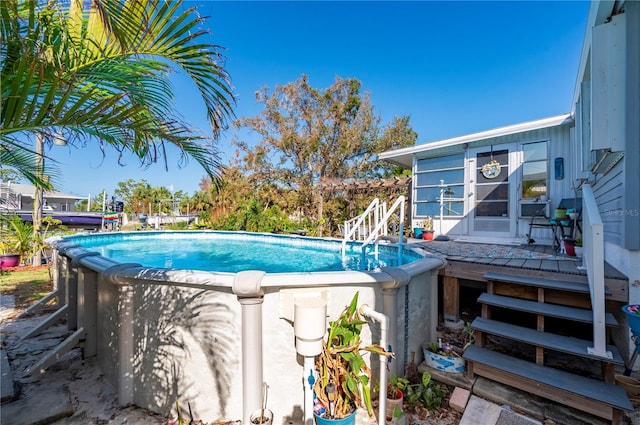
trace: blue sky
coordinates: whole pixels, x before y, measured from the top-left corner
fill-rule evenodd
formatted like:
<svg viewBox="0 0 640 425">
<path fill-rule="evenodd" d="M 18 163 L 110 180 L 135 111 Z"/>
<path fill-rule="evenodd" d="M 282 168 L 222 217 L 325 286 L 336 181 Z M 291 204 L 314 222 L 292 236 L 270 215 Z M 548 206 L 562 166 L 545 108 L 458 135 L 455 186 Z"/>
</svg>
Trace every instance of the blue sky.
<svg viewBox="0 0 640 425">
<path fill-rule="evenodd" d="M 375 111 L 386 124 L 395 116 L 409 115 L 419 144 L 569 112 L 589 7 L 586 1 L 526 2 L 485 1 L 366 2 L 267 2 L 224 1 L 187 1 L 188 6 L 197 5 L 201 15 L 209 17 L 206 26 L 211 30 L 211 41 L 225 48 L 226 64 L 238 99 L 235 111 L 237 118 L 258 115 L 262 107 L 255 102 L 254 91 L 266 86 L 284 85 L 307 73 L 311 85 L 319 89 L 330 87 L 336 76 L 359 79 L 370 94 Z M 168 173 L 161 162 L 141 169 L 135 157 L 125 157 L 126 167 L 117 165 L 117 153 L 108 150 L 104 159 L 96 144 L 81 149 L 53 147 L 47 153 L 60 162 L 62 174 L 57 184 L 60 190 L 84 196 L 106 189 L 110 196 L 119 181 L 146 179 L 151 185 L 194 193 L 204 173 L 194 160 L 182 169 L 178 167 L 179 153 L 169 150 Z M 198 94 L 179 76 L 175 77 L 177 109 L 196 127 L 210 133 Z M 230 128 L 218 142 L 224 164 L 234 155 L 230 143 L 235 131 Z"/>
</svg>

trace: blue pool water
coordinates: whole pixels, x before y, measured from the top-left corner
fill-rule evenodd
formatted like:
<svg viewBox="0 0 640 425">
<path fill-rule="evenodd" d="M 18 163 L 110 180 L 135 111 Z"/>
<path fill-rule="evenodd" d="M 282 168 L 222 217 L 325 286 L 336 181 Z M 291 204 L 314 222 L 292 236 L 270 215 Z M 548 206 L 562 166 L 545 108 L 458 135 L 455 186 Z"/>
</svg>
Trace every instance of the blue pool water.
<svg viewBox="0 0 640 425">
<path fill-rule="evenodd" d="M 350 243 L 344 262 L 341 253 L 341 242 L 337 240 L 291 236 L 229 232 L 133 232 L 122 233 L 74 236 L 66 239 L 85 248 L 122 263 L 138 263 L 146 267 L 172 268 L 235 273 L 246 270 L 260 270 L 270 273 L 333 271 L 356 270 L 369 270 L 388 265 L 389 258 L 397 257 L 396 247 L 380 247 L 384 258 L 377 262 L 373 259 L 367 259 L 366 264 L 362 267 L 359 245 Z M 405 250 L 403 264 L 420 259 L 419 255 Z"/>
</svg>

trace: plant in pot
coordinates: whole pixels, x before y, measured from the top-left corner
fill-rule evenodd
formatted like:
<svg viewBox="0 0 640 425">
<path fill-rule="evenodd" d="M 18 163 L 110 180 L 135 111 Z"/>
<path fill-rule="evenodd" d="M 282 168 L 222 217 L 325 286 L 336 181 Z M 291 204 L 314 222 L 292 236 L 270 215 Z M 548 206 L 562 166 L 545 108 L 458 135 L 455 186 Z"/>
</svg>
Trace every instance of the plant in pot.
<svg viewBox="0 0 640 425">
<path fill-rule="evenodd" d="M 357 291 L 351 302 L 335 321 L 329 322 L 328 334 L 323 344 L 323 349 L 316 359 L 316 366 L 318 377 L 314 385 L 314 391 L 317 401 L 314 413 L 318 425 L 334 420 L 341 420 L 340 423 L 355 423 L 355 411 L 357 407 L 365 407 L 369 416 L 373 415 L 370 384 L 371 372 L 363 357 L 363 352 L 369 352 L 385 356 L 392 357 L 393 353 L 386 351 L 384 347 L 376 344 L 362 346 L 361 334 L 362 326 L 367 323 L 361 317 L 357 307 L 359 293 Z"/>
<path fill-rule="evenodd" d="M 17 266 L 22 258 L 26 259 L 32 251 L 34 239 L 33 232 L 33 228 L 30 224 L 25 222 L 16 214 L 10 215 L 0 215 L 0 259 L 2 268 Z"/>
<path fill-rule="evenodd" d="M 428 218 L 423 221 L 423 239 L 426 240 L 432 240 L 434 232 L 433 227 L 433 217 L 429 216 Z"/>
<path fill-rule="evenodd" d="M 577 257 L 582 257 L 583 255 L 583 242 L 581 237 L 579 237 L 575 239 L 574 250 Z"/>
<path fill-rule="evenodd" d="M 423 233 L 423 221 L 421 220 L 415 220 L 414 222 L 413 233 L 415 238 L 418 239 L 422 239 Z"/>
<path fill-rule="evenodd" d="M 409 380 L 403 377 L 399 377 L 392 373 L 387 383 L 386 398 L 386 415 L 387 419 L 397 418 L 403 416 L 402 408 L 404 396 L 404 391 L 407 385 L 409 385 Z M 375 390 L 379 392 L 379 384 Z"/>
<path fill-rule="evenodd" d="M 423 352 L 425 359 L 425 363 L 432 368 L 438 370 L 451 373 L 463 373 L 464 371 L 466 362 L 462 357 L 462 350 L 447 343 L 440 340 L 437 342 L 430 342 L 425 344 L 423 348 Z"/>
</svg>

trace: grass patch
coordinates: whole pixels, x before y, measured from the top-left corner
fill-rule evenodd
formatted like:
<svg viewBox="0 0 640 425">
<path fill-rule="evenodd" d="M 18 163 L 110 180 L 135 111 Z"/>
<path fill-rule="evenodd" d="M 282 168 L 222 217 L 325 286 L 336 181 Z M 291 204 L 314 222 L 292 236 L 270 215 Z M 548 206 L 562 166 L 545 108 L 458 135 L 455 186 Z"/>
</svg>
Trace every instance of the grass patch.
<svg viewBox="0 0 640 425">
<path fill-rule="evenodd" d="M 0 293 L 4 295 L 14 295 L 16 307 L 21 309 L 26 308 L 52 291 L 53 285 L 49 266 L 35 268 L 29 267 L 20 267 L 0 272 Z"/>
</svg>

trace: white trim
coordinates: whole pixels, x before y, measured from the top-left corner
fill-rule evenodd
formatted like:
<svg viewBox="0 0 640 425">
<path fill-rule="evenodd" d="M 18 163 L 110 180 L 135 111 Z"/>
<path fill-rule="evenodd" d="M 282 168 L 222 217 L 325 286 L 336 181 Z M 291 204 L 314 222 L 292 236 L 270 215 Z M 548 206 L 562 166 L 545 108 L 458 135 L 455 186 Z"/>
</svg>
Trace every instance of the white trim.
<svg viewBox="0 0 640 425">
<path fill-rule="evenodd" d="M 542 119 L 515 124 L 457 137 L 435 141 L 391 151 L 384 152 L 379 155 L 379 159 L 383 159 L 396 164 L 410 168 L 413 161 L 413 157 L 416 153 L 468 143 L 493 138 L 546 128 L 572 124 L 575 122 L 569 113 Z"/>
</svg>

